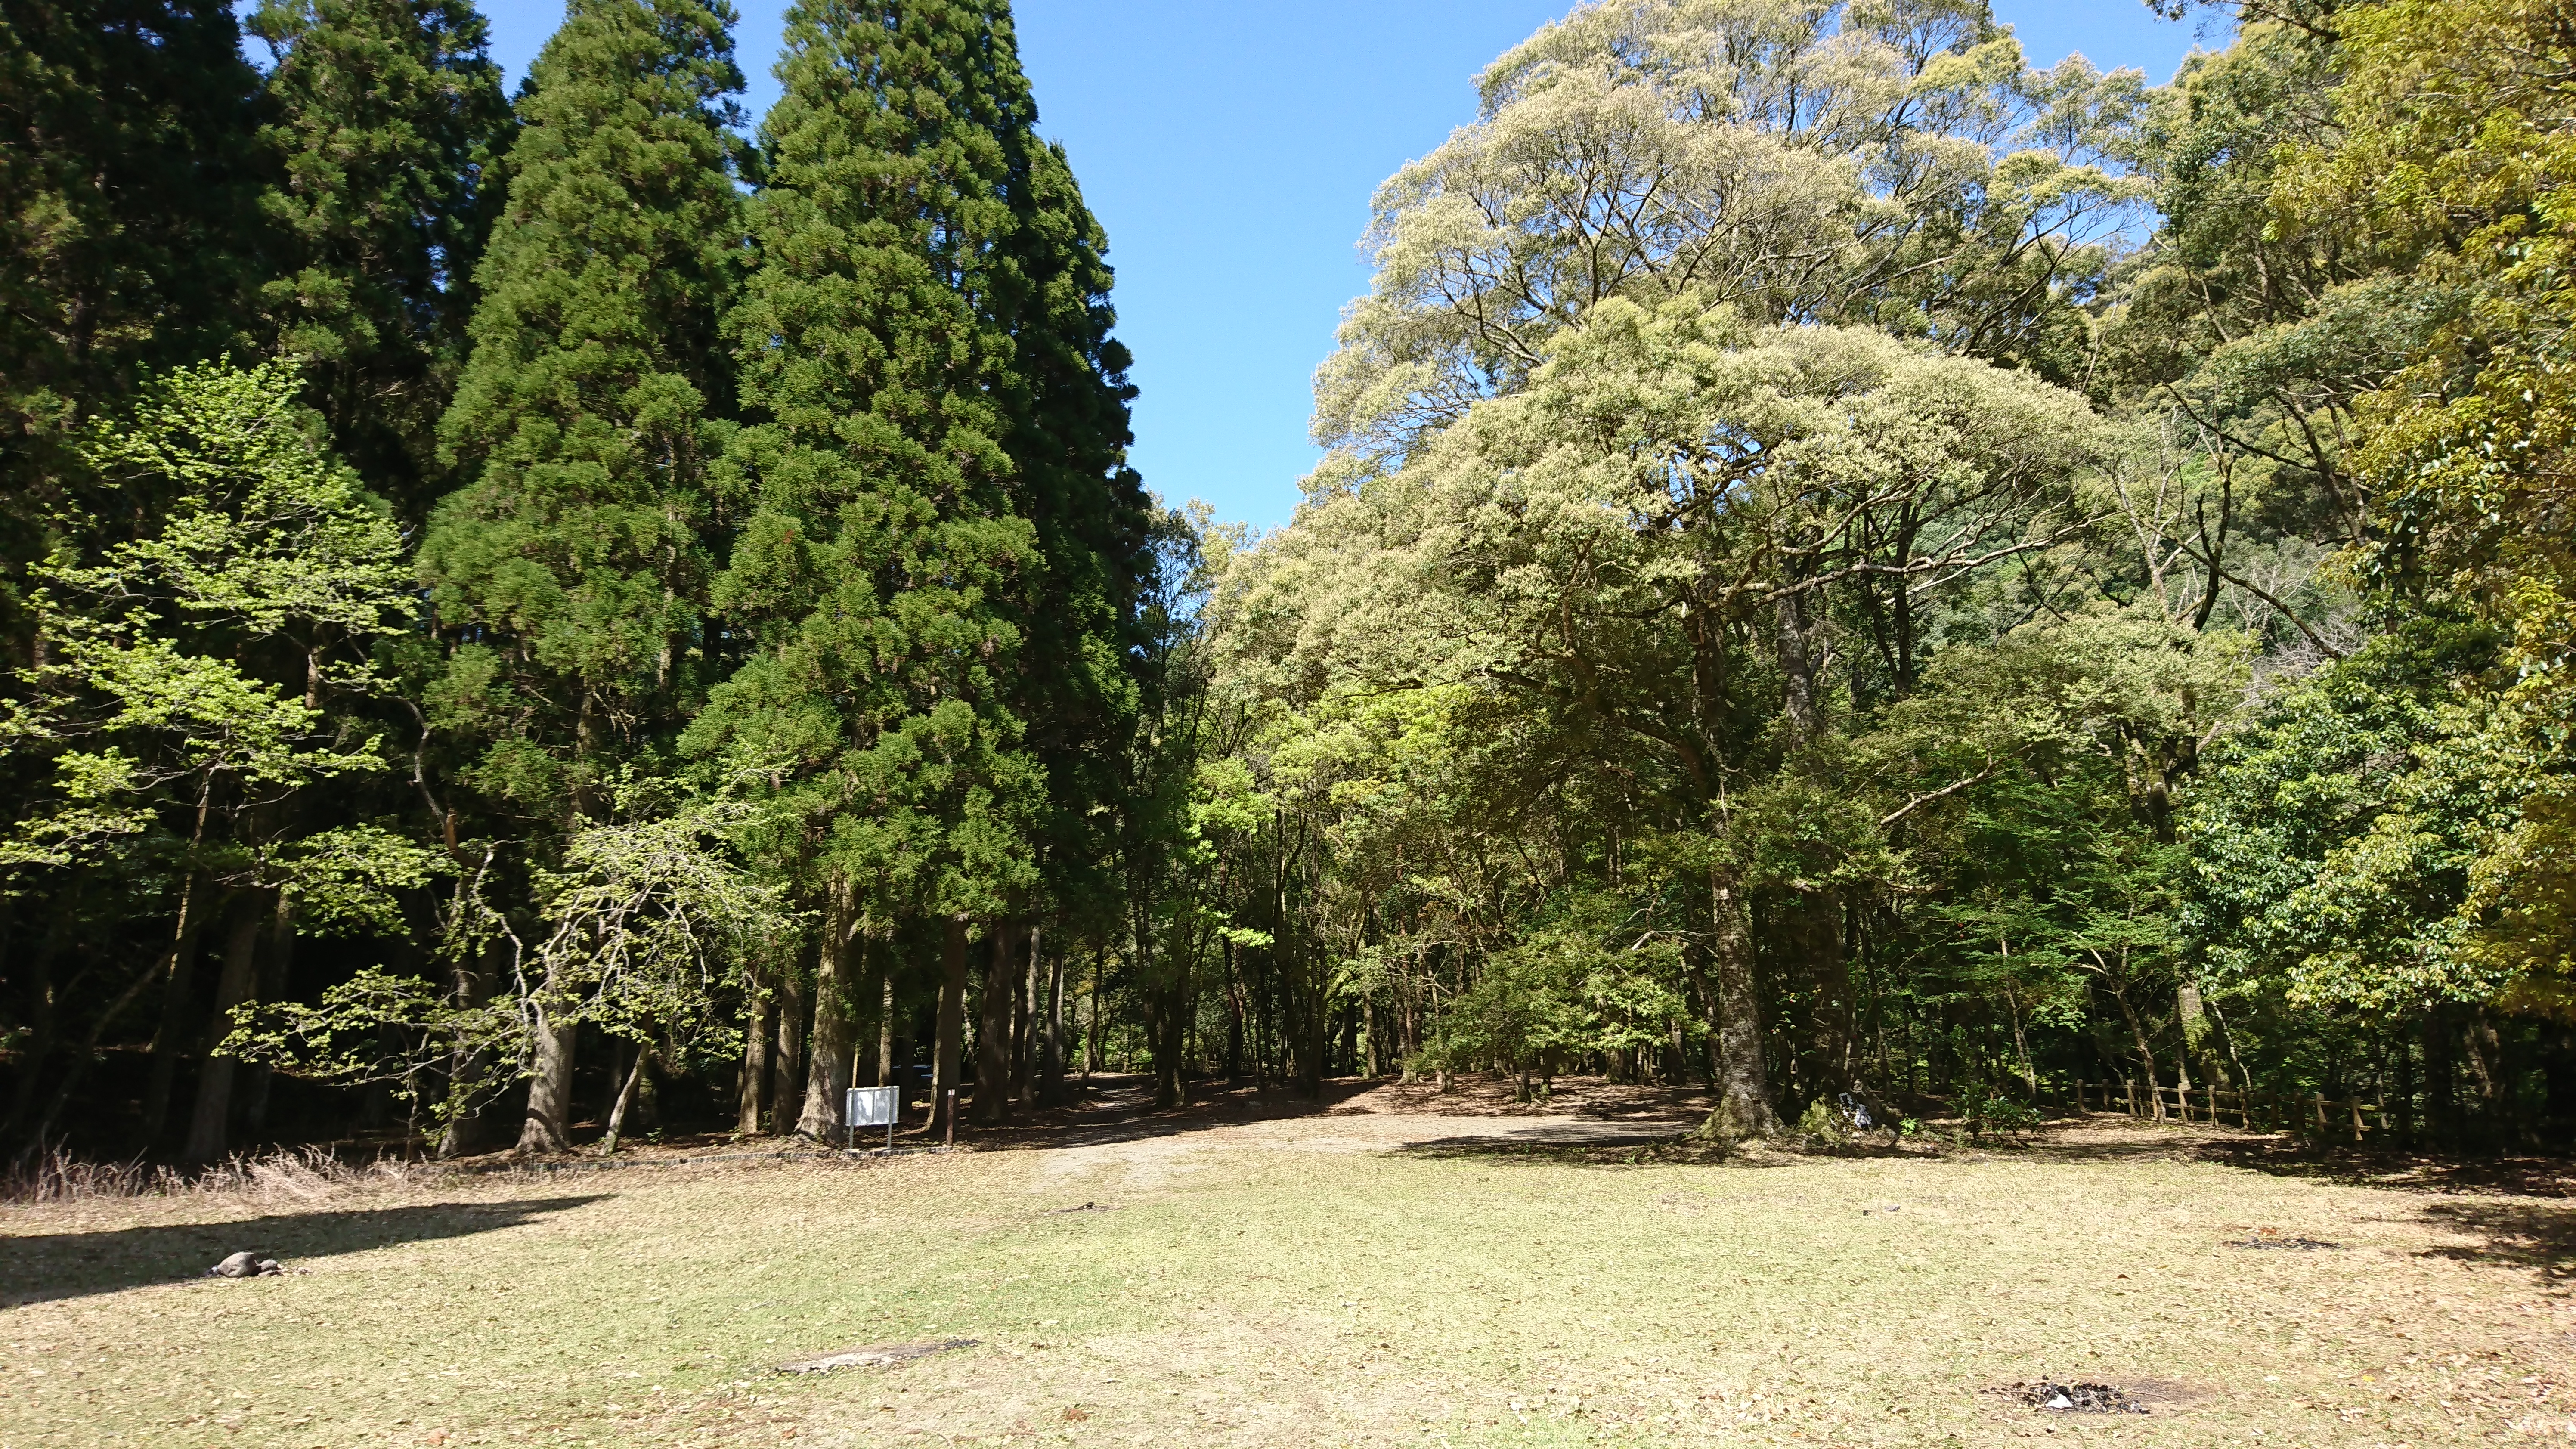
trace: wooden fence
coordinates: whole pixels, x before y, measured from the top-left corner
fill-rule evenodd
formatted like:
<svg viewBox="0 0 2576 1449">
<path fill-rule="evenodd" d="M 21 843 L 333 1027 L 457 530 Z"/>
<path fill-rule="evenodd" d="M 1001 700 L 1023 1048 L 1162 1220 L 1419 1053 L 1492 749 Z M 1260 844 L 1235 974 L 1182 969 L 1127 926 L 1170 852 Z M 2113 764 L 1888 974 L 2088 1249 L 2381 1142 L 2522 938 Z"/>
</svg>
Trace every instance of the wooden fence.
<svg viewBox="0 0 2576 1449">
<path fill-rule="evenodd" d="M 2314 1137 L 2364 1141 L 2369 1133 L 2391 1131 L 2391 1118 L 2383 1102 L 2366 1102 L 2359 1098 L 2331 1099 L 2320 1093 L 2248 1093 L 2215 1085 L 2185 1089 L 2175 1086 L 2143 1085 L 2131 1078 L 2114 1083 L 2073 1082 L 2073 1107 L 2079 1112 L 2115 1112 L 2143 1119 L 2210 1125 L 2232 1125 L 2248 1130 L 2285 1131 Z"/>
</svg>

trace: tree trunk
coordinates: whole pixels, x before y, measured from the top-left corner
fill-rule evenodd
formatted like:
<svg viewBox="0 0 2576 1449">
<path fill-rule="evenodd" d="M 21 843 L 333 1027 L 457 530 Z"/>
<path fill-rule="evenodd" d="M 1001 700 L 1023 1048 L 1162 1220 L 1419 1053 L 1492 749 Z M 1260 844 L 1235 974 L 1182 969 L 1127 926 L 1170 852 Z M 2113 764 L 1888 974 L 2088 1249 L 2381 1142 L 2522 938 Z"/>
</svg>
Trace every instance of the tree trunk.
<svg viewBox="0 0 2576 1449">
<path fill-rule="evenodd" d="M 1055 955 L 1049 958 L 1046 991 L 1046 1016 L 1041 1101 L 1051 1103 L 1061 1100 L 1065 1063 L 1063 1044 L 1065 959 L 1060 945 Z"/>
<path fill-rule="evenodd" d="M 823 936 L 819 951 L 810 1066 L 797 1132 L 827 1143 L 837 1141 L 844 1126 L 845 1091 L 852 1083 L 852 1060 L 857 1033 L 857 993 L 864 962 L 858 936 L 857 894 L 854 885 L 836 878 L 829 888 Z"/>
<path fill-rule="evenodd" d="M 814 983 L 803 970 L 792 964 L 778 982 L 776 1031 L 772 1049 L 772 1077 L 769 1100 L 769 1127 L 772 1135 L 785 1136 L 797 1132 L 805 1093 L 808 1033 L 811 1025 Z M 829 954 L 818 942 L 818 954 Z"/>
<path fill-rule="evenodd" d="M 1712 867 L 1710 878 L 1713 910 L 1710 956 L 1719 1012 L 1716 1053 L 1720 1101 L 1704 1131 L 1730 1139 L 1776 1136 L 1781 1129 L 1769 1089 L 1760 1022 L 1753 949 L 1736 880 L 1723 867 Z"/>
<path fill-rule="evenodd" d="M 1300 970 L 1298 992 L 1303 999 L 1299 1004 L 1297 1083 L 1301 1094 L 1309 1098 L 1319 1097 L 1325 1073 L 1331 1027 L 1328 1000 L 1322 985 Z M 1317 964 L 1307 960 L 1301 966 L 1310 967 Z"/>
<path fill-rule="evenodd" d="M 1016 1114 L 1034 1105 L 1034 1093 L 1038 1070 L 1039 1039 L 1042 1033 L 1039 988 L 1041 934 L 1036 928 L 1031 928 L 1014 983 L 1012 1085 L 1011 1103 Z"/>
<path fill-rule="evenodd" d="M 632 1102 L 626 1115 L 630 1122 L 649 1133 L 660 1128 L 663 1122 L 658 1089 L 658 1078 L 669 1068 L 656 1047 L 648 1047 L 645 1069 L 637 1079 Z"/>
<path fill-rule="evenodd" d="M 1229 939 L 1222 944 L 1226 988 L 1227 1034 L 1223 1073 L 1230 1082 L 1241 1077 L 1248 1033 L 1246 1004 L 1237 946 Z"/>
<path fill-rule="evenodd" d="M 614 1155 L 618 1150 L 627 1116 L 645 1077 L 652 1047 L 639 1043 L 634 1053 L 632 1066 L 626 1073 L 607 1113 L 605 1133 L 599 1148 L 602 1155 Z"/>
<path fill-rule="evenodd" d="M 974 1110 L 974 1121 L 983 1126 L 1000 1125 L 1009 1113 L 1013 1001 L 1017 993 L 1014 943 L 1016 932 L 1007 921 L 995 921 L 988 929 L 989 955 L 980 1004 Z"/>
<path fill-rule="evenodd" d="M 943 922 L 940 989 L 936 1019 L 933 1063 L 931 1128 L 936 1131 L 949 1104 L 948 1093 L 958 1086 L 962 1064 L 965 998 L 968 976 L 968 932 L 965 918 L 952 916 Z"/>
<path fill-rule="evenodd" d="M 2227 1075 L 2216 1067 L 2217 1054 L 2213 1045 L 2214 1028 L 2201 991 L 2195 981 L 2186 978 L 2177 985 L 2177 1005 L 2178 1019 L 2184 1035 L 2184 1056 L 2198 1055 L 2202 1060 L 2204 1084 L 2214 1077 L 2222 1079 Z"/>
<path fill-rule="evenodd" d="M 611 1033 L 605 1037 L 606 1061 L 600 1085 L 602 1094 L 596 1104 L 595 1119 L 605 1124 L 616 1111 L 624 1094 L 625 1086 L 632 1064 L 628 1043 L 622 1038 Z"/>
<path fill-rule="evenodd" d="M 876 1086 L 881 1088 L 893 1084 L 895 1041 L 894 1021 L 896 1005 L 894 974 L 894 952 L 888 949 L 882 955 L 879 1032 L 878 1036 Z"/>
<path fill-rule="evenodd" d="M 1189 1012 L 1184 981 L 1160 985 L 1149 994 L 1156 1007 L 1149 1020 L 1157 1107 L 1172 1108 L 1187 1105 L 1185 1059 Z"/>
<path fill-rule="evenodd" d="M 1853 1006 L 1853 992 L 1844 939 L 1844 904 L 1837 892 L 1799 893 L 1790 908 L 1809 988 L 1812 1050 L 1808 1073 L 1816 1098 L 1829 1099 L 1839 1092 L 1859 1092 L 1862 1088 L 1854 1067 L 1857 1021 Z"/>
<path fill-rule="evenodd" d="M 255 1000 L 274 1002 L 289 999 L 294 949 L 293 896 L 281 890 L 276 896 L 277 903 L 266 949 L 262 954 Z M 251 1064 L 244 1072 L 241 1120 L 245 1139 L 255 1144 L 267 1139 L 270 1096 L 275 1073 L 267 1062 Z"/>
<path fill-rule="evenodd" d="M 481 1149 L 487 1128 L 483 1106 L 466 1107 L 492 1065 L 487 1052 L 467 1046 L 461 1035 L 449 1051 L 445 1124 L 435 1154 L 445 1160 Z M 452 982 L 452 999 L 458 1006 L 469 1007 L 481 1003 L 501 975 L 501 953 L 505 948 L 506 937 L 492 942 L 479 968 L 468 959 L 457 962 Z"/>
<path fill-rule="evenodd" d="M 2132 1034 L 2146 1079 L 2147 1096 L 2151 1105 L 2152 1120 L 2162 1121 L 2166 1117 L 2159 1085 L 2158 1067 L 2147 1031 L 2128 999 L 2124 987 L 2110 992 Z"/>
<path fill-rule="evenodd" d="M 776 1004 L 755 979 L 745 1025 L 745 1043 L 739 1083 L 736 1134 L 740 1136 L 759 1136 L 764 1120 L 765 1091 L 769 1076 L 769 1048 L 775 1032 Z"/>
<path fill-rule="evenodd" d="M 2483 1109 L 2491 1114 L 2496 1110 L 2500 1094 L 2499 1081 L 2503 1077 L 2501 1045 L 2498 1034 L 2483 1006 L 2473 1010 L 2468 1021 L 2466 1034 L 2468 1046 L 2466 1057 L 2475 1078 Z"/>
<path fill-rule="evenodd" d="M 255 894 L 247 894 L 235 905 L 218 982 L 214 1011 L 205 1036 L 193 1113 L 181 1157 L 188 1164 L 202 1164 L 221 1158 L 227 1147 L 236 1059 L 218 1050 L 232 1029 L 232 1011 L 256 995 L 259 938 L 268 916 L 267 904 Z"/>
<path fill-rule="evenodd" d="M 562 1007 L 555 996 L 560 984 L 556 969 L 549 965 L 535 1005 L 535 1059 L 526 1112 L 516 1150 L 522 1154 L 567 1152 L 572 1145 L 573 1076 L 578 1025 L 555 1020 Z"/>
<path fill-rule="evenodd" d="M 1105 969 L 1105 947 L 1095 952 L 1095 965 L 1088 989 L 1089 1013 L 1088 1028 L 1084 1034 L 1082 1078 L 1087 1085 L 1089 1077 L 1101 1067 L 1100 1009 L 1099 996 L 1101 977 Z"/>
<path fill-rule="evenodd" d="M 1821 702 L 1816 682 L 1821 663 L 1806 608 L 1807 595 L 1793 591 L 1780 597 L 1777 606 L 1777 641 L 1783 685 L 1783 700 L 1789 748 L 1803 749 L 1821 729 Z"/>
<path fill-rule="evenodd" d="M 1036 1105 L 1036 1093 L 1043 1076 L 1044 1003 L 1043 998 L 1043 935 L 1041 927 L 1033 926 L 1029 930 L 1026 960 L 1024 966 L 1025 989 L 1017 1002 L 1019 1053 L 1016 1065 L 1015 1100 L 1023 1109 Z"/>
<path fill-rule="evenodd" d="M 150 1047 L 150 1063 L 142 1101 L 141 1146 L 147 1151 L 160 1138 L 175 1080 L 178 1055 L 185 1030 L 186 1006 L 192 993 L 194 965 L 205 910 L 196 905 L 206 889 L 202 877 L 192 874 L 184 884 L 164 991 L 162 1014 Z"/>
<path fill-rule="evenodd" d="M 2018 1000 L 2008 991 L 2006 995 L 2020 1076 L 2024 1082 L 2026 1092 L 2035 1104 L 2039 1090 L 2034 1063 L 2027 1042 L 2023 1010 Z"/>
</svg>

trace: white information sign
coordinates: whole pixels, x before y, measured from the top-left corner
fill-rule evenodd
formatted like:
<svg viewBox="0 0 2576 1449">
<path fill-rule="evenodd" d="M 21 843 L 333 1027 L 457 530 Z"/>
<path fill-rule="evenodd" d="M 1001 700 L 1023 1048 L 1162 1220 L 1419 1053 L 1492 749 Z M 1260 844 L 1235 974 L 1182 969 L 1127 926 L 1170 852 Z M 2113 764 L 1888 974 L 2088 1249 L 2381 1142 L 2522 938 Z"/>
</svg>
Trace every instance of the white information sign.
<svg viewBox="0 0 2576 1449">
<path fill-rule="evenodd" d="M 872 1127 L 892 1125 L 897 1122 L 900 1110 L 900 1087 L 854 1087 L 847 1090 L 845 1112 L 847 1125 L 851 1127 Z"/>
</svg>

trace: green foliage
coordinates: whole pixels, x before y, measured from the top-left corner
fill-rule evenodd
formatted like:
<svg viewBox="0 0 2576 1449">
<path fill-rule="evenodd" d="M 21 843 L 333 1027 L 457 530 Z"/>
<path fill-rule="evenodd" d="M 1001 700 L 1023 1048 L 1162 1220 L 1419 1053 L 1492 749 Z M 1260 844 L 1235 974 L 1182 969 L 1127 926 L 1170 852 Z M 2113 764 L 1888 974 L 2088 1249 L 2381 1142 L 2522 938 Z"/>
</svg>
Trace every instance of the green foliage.
<svg viewBox="0 0 2576 1449">
<path fill-rule="evenodd" d="M 675 810 L 584 827 L 567 842 L 562 867 L 536 875 L 537 902 L 550 931 L 528 954 L 535 975 L 522 983 L 523 998 L 538 1003 L 552 1022 L 594 1022 L 613 1034 L 669 1044 L 675 1061 L 699 1054 L 718 1061 L 739 1047 L 740 1037 L 718 1011 L 720 996 L 744 961 L 777 955 L 800 926 L 785 908 L 781 887 L 746 870 L 732 858 L 728 838 L 749 811 L 741 803 L 718 800 L 686 802 Z"/>
<path fill-rule="evenodd" d="M 1682 957 L 1677 943 L 1639 928 L 1616 898 L 1586 898 L 1527 928 L 1517 943 L 1492 955 L 1471 985 L 1446 1005 L 1439 1034 L 1425 1051 L 1421 1066 L 1469 1071 L 1490 1063 L 1521 1074 L 1566 1070 L 1595 1052 L 1627 1052 L 1664 1045 L 1666 1023 L 1687 1012 L 1681 988 Z"/>
<path fill-rule="evenodd" d="M 2042 1127 L 2043 1119 L 2037 1108 L 2018 1099 L 1980 1087 L 1972 1089 L 1962 1097 L 1959 1110 L 1972 1135 L 1982 1136 L 1988 1133 L 1999 1133 L 2018 1139 Z"/>
<path fill-rule="evenodd" d="M 1795 1125 L 1796 1132 L 1810 1140 L 1828 1145 L 1840 1145 L 1850 1141 L 1852 1126 L 1849 1117 L 1834 1104 L 1821 1098 L 1809 1103 Z"/>
<path fill-rule="evenodd" d="M 790 13 L 782 99 L 763 125 L 769 173 L 750 215 L 761 258 L 728 322 L 752 418 L 734 451 L 744 521 L 713 596 L 724 618 L 760 651 L 715 692 L 690 744 L 773 774 L 787 861 L 824 849 L 842 877 L 872 882 L 877 915 L 1000 913 L 1036 879 L 1031 848 L 1045 777 L 1025 748 L 1013 681 L 1041 559 L 1032 524 L 1011 508 L 1014 459 L 1002 444 L 1014 353 L 1006 322 L 977 303 L 1004 285 L 994 274 L 1014 230 L 1006 136 L 1029 108 L 1004 32 L 971 5 L 909 6 L 886 14 L 816 3 Z"/>
<path fill-rule="evenodd" d="M 2532 759 L 2451 690 L 2457 671 L 2491 647 L 2476 630 L 2425 628 L 2375 641 L 2370 648 L 2282 695 L 2249 731 L 2224 743 L 2192 812 L 2192 909 L 2185 919 L 2220 977 L 2273 979 L 2293 1006 L 2401 1013 L 2435 1003 L 2493 999 L 2508 980 L 2463 947 L 2476 919 L 2466 910 L 2471 868 L 2513 820 L 2532 773 Z"/>
<path fill-rule="evenodd" d="M 384 690 L 370 651 L 411 609 L 396 527 L 350 472 L 325 454 L 298 403 L 294 370 L 276 363 L 248 372 L 213 366 L 184 369 L 153 385 L 128 423 L 97 427 L 85 444 L 90 465 L 144 496 L 169 500 L 157 531 L 104 548 L 87 561 L 65 555 L 37 572 L 44 585 L 31 599 L 45 647 L 0 726 L 14 756 L 52 759 L 55 778 L 15 823 L 7 857 L 18 864 L 66 866 L 145 829 L 156 811 L 195 811 L 191 838 L 202 838 L 209 806 L 241 809 L 324 779 L 384 769 L 373 739 L 331 719 L 325 701 Z M 292 685 L 262 677 L 256 662 L 287 663 Z"/>
<path fill-rule="evenodd" d="M 1549 339 L 1613 298 L 1648 309 L 1703 291 L 1759 324 L 1825 321 L 1931 338 L 1960 353 L 2014 362 L 2056 382 L 2079 378 L 2089 330 L 2081 312 L 2111 259 L 2106 243 L 2143 190 L 2123 173 L 2124 131 L 2142 105 L 2138 73 L 2098 74 L 2079 59 L 2041 74 L 1980 4 L 1927 0 L 1868 5 L 1654 3 L 1582 7 L 1496 60 L 1480 77 L 1481 116 L 1382 186 L 1368 242 L 1379 266 L 1372 289 L 1343 323 L 1340 349 L 1318 375 L 1318 435 L 1370 457 L 1403 450 L 1466 415 L 1475 400 L 1517 390 L 1549 354 Z"/>
<path fill-rule="evenodd" d="M 438 504 L 420 550 L 441 622 L 459 644 L 436 722 L 484 743 L 474 776 L 487 795 L 539 820 L 595 811 L 609 762 L 665 741 L 703 685 L 703 605 L 717 550 L 710 532 L 709 471 L 730 438 L 731 377 L 716 332 L 741 267 L 738 117 L 728 11 L 685 0 L 581 0 L 535 63 L 517 106 L 522 133 L 507 159 L 508 202 L 478 273 L 471 353 L 441 429 L 442 451 L 475 480 Z"/>
<path fill-rule="evenodd" d="M 255 136 L 257 76 L 241 57 L 232 8 L 215 0 L 47 0 L 11 6 L 0 18 L 0 120 L 12 140 L 0 153 L 0 446 L 0 623 L 15 641 L 28 626 L 18 613 L 25 569 L 52 551 L 57 530 L 119 513 L 115 493 L 88 477 L 77 454 L 77 437 L 89 418 L 123 407 L 146 372 L 223 354 L 249 340 L 249 300 L 259 243 L 255 206 L 262 173 Z"/>
<path fill-rule="evenodd" d="M 538 1022 L 558 1028 L 586 1024 L 660 1048 L 675 1066 L 719 1063 L 740 1049 L 741 1037 L 723 1008 L 747 961 L 777 956 L 803 925 L 785 909 L 781 887 L 744 868 L 729 842 L 748 809 L 721 798 L 663 802 L 659 786 L 629 778 L 619 792 L 621 805 L 642 812 L 583 827 L 566 842 L 562 865 L 534 877 L 540 936 L 524 940 L 509 916 L 475 894 L 486 884 L 478 875 L 441 948 L 459 958 L 504 942 L 515 973 L 513 989 L 476 1002 L 415 976 L 369 968 L 305 1000 L 246 1007 L 236 1014 L 226 1052 L 332 1082 L 384 1083 L 448 1121 L 477 1113 L 500 1089 L 535 1070 Z M 306 909 L 348 927 L 385 923 L 386 890 L 419 886 L 439 871 L 438 858 L 376 830 L 330 832 L 305 843 L 295 886 Z M 504 1064 L 502 1071 L 458 1072 L 459 1060 Z"/>
<path fill-rule="evenodd" d="M 271 52 L 261 144 L 281 160 L 284 173 L 261 200 L 280 251 L 257 295 L 280 352 L 305 360 L 313 397 L 345 455 L 375 489 L 416 517 L 434 497 L 438 421 L 462 365 L 483 241 L 499 194 L 497 163 L 509 140 L 510 113 L 486 45 L 486 21 L 462 0 L 265 0 L 247 22 Z"/>
<path fill-rule="evenodd" d="M 428 887 L 436 878 L 455 873 L 450 859 L 376 823 L 324 829 L 285 845 L 271 862 L 299 930 L 308 933 L 400 937 L 410 928 L 403 911 L 403 894 Z"/>
</svg>

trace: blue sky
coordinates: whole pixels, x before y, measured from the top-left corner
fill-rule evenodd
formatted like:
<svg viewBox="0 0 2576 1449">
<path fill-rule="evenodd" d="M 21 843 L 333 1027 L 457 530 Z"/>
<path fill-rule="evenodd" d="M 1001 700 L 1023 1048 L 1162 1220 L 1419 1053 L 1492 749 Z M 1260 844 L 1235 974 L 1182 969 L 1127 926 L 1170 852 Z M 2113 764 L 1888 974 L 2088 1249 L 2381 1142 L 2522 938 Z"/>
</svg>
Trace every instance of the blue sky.
<svg viewBox="0 0 2576 1449">
<path fill-rule="evenodd" d="M 1367 287 L 1367 268 L 1356 247 L 1376 184 L 1473 116 L 1472 75 L 1499 53 L 1569 7 L 1573 0 L 1309 0 L 1294 6 L 1206 0 L 1017 0 L 1021 47 L 1047 132 L 1066 144 L 1087 198 L 1111 237 L 1121 335 L 1137 357 L 1136 466 L 1167 499 L 1206 498 L 1222 517 L 1269 527 L 1286 522 L 1316 454 L 1306 435 L 1311 373 L 1329 350 L 1341 305 Z M 2196 42 L 2194 26 L 2158 21 L 2139 0 L 1996 0 L 1995 9 L 2043 64 L 2078 50 L 2105 69 L 2136 65 L 2161 83 Z M 496 53 L 514 86 L 561 16 L 561 0 L 485 0 Z M 771 76 L 785 0 L 736 0 L 743 15 L 738 41 L 755 116 L 777 92 Z"/>
</svg>

